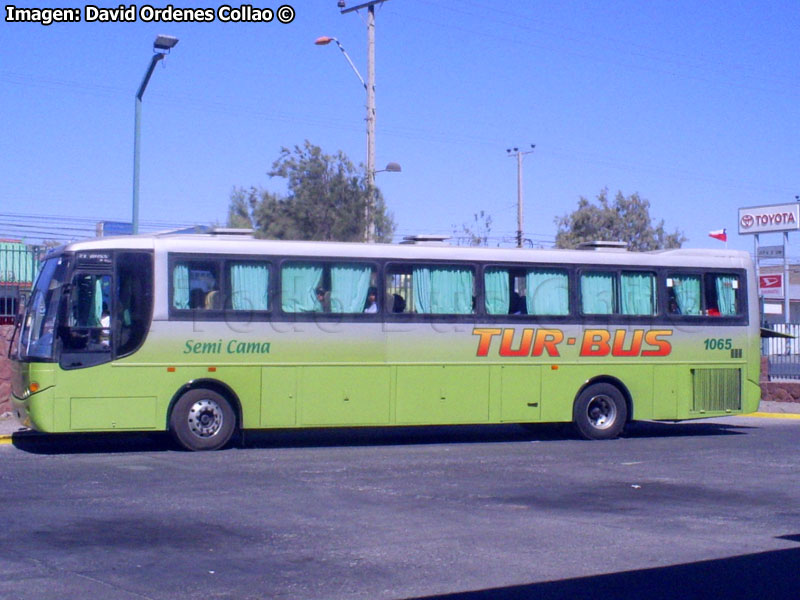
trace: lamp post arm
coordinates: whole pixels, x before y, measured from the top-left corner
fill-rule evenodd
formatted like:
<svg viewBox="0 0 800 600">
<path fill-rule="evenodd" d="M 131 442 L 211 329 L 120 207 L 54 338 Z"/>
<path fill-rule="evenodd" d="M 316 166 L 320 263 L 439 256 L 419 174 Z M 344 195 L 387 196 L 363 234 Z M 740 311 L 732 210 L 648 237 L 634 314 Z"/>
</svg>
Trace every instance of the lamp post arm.
<svg viewBox="0 0 800 600">
<path fill-rule="evenodd" d="M 333 38 L 333 40 L 337 45 L 361 83 L 365 89 L 368 89 L 367 84 L 363 78 L 355 65 L 342 45 L 337 39 Z"/>
<path fill-rule="evenodd" d="M 137 100 L 141 101 L 142 98 L 157 63 L 165 57 L 165 54 L 156 52 L 153 56 L 150 63 L 149 67 L 143 79 L 136 95 Z"/>
</svg>

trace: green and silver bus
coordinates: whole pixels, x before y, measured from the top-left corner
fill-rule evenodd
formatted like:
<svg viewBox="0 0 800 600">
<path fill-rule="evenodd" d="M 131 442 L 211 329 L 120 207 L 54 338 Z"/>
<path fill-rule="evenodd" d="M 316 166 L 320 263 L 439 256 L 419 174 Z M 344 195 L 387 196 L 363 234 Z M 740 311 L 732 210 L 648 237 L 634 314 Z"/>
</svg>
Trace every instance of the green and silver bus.
<svg viewBox="0 0 800 600">
<path fill-rule="evenodd" d="M 372 244 L 268 241 L 231 233 L 141 235 L 79 242 L 51 251 L 44 261 L 12 346 L 15 369 L 12 404 L 22 424 L 47 432 L 170 431 L 181 445 L 190 450 L 220 449 L 241 429 L 505 423 L 573 422 L 583 438 L 615 438 L 630 420 L 678 420 L 753 412 L 758 408 L 760 356 L 758 306 L 752 261 L 747 253 L 728 250 L 669 250 L 636 254 L 623 249 L 549 250 L 470 248 L 423 244 Z"/>
</svg>

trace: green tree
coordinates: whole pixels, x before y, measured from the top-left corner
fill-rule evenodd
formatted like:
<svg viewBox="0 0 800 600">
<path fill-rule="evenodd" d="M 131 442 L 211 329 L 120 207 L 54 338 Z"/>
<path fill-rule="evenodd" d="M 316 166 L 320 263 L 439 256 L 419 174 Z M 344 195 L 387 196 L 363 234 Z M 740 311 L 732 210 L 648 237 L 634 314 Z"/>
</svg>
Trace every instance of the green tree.
<svg viewBox="0 0 800 600">
<path fill-rule="evenodd" d="M 627 197 L 618 191 L 613 202 L 608 201 L 608 189 L 603 189 L 597 197 L 597 204 L 593 204 L 584 197 L 580 197 L 577 209 L 571 213 L 555 219 L 558 228 L 556 238 L 556 248 L 573 248 L 582 242 L 587 242 L 599 240 L 627 242 L 630 250 L 645 251 L 669 248 L 679 248 L 686 239 L 683 233 L 677 229 L 672 233 L 666 233 L 663 219 L 656 225 L 652 224 L 649 212 L 650 202 L 635 193 Z"/>
<path fill-rule="evenodd" d="M 380 190 L 369 187 L 365 171 L 358 169 L 341 150 L 334 155 L 323 154 L 321 148 L 306 141 L 302 147 L 296 145 L 293 149 L 284 147 L 268 173 L 269 177 L 280 177 L 287 180 L 288 194 L 282 195 L 259 188 L 235 188 L 231 193 L 228 216 L 228 227 L 252 227 L 260 238 L 339 241 L 360 241 L 364 239 L 365 223 L 365 209 L 370 197 L 374 197 L 373 219 L 376 241 L 391 241 L 395 226 L 392 216 L 387 210 Z"/>
</svg>

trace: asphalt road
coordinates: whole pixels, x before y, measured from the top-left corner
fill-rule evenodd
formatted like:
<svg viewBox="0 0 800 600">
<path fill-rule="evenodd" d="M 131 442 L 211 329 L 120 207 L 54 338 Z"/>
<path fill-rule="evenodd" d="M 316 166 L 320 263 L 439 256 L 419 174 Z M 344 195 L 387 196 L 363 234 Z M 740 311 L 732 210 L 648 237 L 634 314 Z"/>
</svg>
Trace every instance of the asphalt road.
<svg viewBox="0 0 800 600">
<path fill-rule="evenodd" d="M 0 599 L 177 599 L 322 598 L 326 599 L 437 598 L 501 599 L 516 598 L 796 598 L 800 596 L 800 420 L 740 418 L 677 424 L 635 424 L 622 440 L 589 443 L 564 436 L 560 427 L 542 426 L 528 432 L 517 426 L 289 432 L 249 435 L 243 447 L 212 453 L 177 452 L 165 436 L 80 436 L 20 437 L 0 448 L 0 496 L 4 526 L 0 532 Z"/>
</svg>

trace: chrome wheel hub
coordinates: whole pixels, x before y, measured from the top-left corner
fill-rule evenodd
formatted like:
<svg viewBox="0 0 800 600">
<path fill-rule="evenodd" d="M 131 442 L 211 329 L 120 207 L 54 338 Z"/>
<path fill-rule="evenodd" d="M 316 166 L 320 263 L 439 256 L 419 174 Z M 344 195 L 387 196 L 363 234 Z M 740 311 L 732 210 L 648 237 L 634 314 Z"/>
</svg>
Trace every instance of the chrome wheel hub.
<svg viewBox="0 0 800 600">
<path fill-rule="evenodd" d="M 203 399 L 194 403 L 190 409 L 188 419 L 189 427 L 193 434 L 202 438 L 209 438 L 214 436 L 220 431 L 223 421 L 223 413 L 221 408 L 215 401 L 207 399 Z"/>
<path fill-rule="evenodd" d="M 616 420 L 617 416 L 616 404 L 609 398 L 603 395 L 599 395 L 592 398 L 589 402 L 587 408 L 587 414 L 590 424 L 597 429 L 606 429 L 612 426 Z"/>
</svg>

